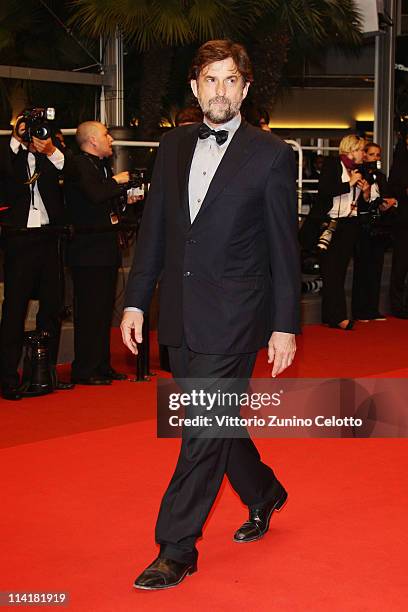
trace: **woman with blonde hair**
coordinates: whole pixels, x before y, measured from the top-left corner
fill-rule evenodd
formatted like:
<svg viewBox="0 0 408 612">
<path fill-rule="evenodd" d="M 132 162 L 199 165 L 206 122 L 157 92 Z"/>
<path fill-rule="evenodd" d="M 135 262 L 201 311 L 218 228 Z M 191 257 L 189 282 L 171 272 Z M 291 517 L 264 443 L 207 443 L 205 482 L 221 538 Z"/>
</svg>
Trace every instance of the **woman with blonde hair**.
<svg viewBox="0 0 408 612">
<path fill-rule="evenodd" d="M 351 330 L 354 322 L 348 317 L 344 283 L 347 270 L 358 237 L 357 202 L 360 194 L 368 185 L 362 176 L 360 169 L 364 156 L 365 140 L 357 135 L 351 134 L 346 136 L 341 140 L 339 148 L 339 156 L 327 158 L 323 166 L 319 182 L 318 197 L 316 205 L 318 214 L 327 220 L 327 229 L 320 237 L 318 244 L 321 254 L 321 271 L 323 280 L 322 297 L 322 322 L 333 328 L 345 330 Z"/>
</svg>

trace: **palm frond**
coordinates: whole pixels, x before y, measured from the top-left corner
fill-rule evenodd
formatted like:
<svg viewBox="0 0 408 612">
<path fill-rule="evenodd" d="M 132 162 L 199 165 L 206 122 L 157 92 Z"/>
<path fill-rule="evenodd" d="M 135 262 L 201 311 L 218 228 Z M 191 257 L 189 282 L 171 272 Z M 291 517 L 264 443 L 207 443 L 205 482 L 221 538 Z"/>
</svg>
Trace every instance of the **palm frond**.
<svg viewBox="0 0 408 612">
<path fill-rule="evenodd" d="M 153 32 L 159 41 L 168 46 L 179 45 L 183 45 L 192 41 L 192 32 L 183 4 L 180 0 L 157 0 L 151 3 L 151 13 L 153 28 Z"/>
</svg>

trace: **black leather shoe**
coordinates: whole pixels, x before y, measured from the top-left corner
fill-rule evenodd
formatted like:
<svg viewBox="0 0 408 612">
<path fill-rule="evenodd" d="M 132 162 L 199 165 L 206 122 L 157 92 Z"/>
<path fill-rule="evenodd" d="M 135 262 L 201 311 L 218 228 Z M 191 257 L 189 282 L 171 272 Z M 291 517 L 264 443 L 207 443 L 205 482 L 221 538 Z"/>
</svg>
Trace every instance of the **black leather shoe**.
<svg viewBox="0 0 408 612">
<path fill-rule="evenodd" d="M 93 376 L 95 377 L 83 378 L 72 378 L 72 383 L 74 384 L 85 385 L 110 385 L 112 381 L 108 378 L 100 376 Z"/>
<path fill-rule="evenodd" d="M 76 384 L 68 382 L 57 381 L 56 385 L 55 386 L 55 390 L 70 390 L 74 388 Z"/>
<path fill-rule="evenodd" d="M 343 326 L 339 324 L 344 322 L 343 321 L 338 323 L 329 323 L 329 327 L 332 328 L 339 329 L 344 331 L 348 331 L 352 330 L 354 325 L 354 321 L 352 320 L 348 320 L 348 323 L 344 326 Z"/>
<path fill-rule="evenodd" d="M 21 400 L 23 396 L 22 395 L 21 391 L 17 388 L 5 386 L 3 386 L 1 390 L 1 394 L 3 398 L 4 399 L 14 401 Z"/>
<path fill-rule="evenodd" d="M 188 564 L 175 561 L 170 559 L 158 557 L 154 562 L 143 571 L 134 582 L 134 587 L 139 589 L 148 590 L 159 590 L 174 587 L 181 583 L 186 576 L 192 574 L 197 571 L 197 563 Z"/>
<path fill-rule="evenodd" d="M 278 497 L 258 508 L 249 508 L 249 519 L 236 532 L 233 538 L 235 542 L 242 543 L 252 542 L 260 539 L 268 530 L 271 517 L 274 510 L 279 511 L 285 503 L 288 496 L 283 487 Z"/>
<path fill-rule="evenodd" d="M 108 378 L 112 380 L 118 381 L 127 380 L 127 375 L 116 371 L 112 368 L 110 368 L 107 372 L 103 372 L 102 375 L 103 378 Z"/>
</svg>

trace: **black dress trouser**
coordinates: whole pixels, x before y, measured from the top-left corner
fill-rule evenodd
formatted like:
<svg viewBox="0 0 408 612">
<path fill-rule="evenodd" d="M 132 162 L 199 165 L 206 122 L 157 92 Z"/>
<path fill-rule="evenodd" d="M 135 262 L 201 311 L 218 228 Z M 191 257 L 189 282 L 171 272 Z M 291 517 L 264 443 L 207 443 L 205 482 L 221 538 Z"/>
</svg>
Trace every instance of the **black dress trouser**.
<svg viewBox="0 0 408 612">
<path fill-rule="evenodd" d="M 115 298 L 117 277 L 118 270 L 116 266 L 72 266 L 71 273 L 73 282 L 74 300 L 74 360 L 72 364 L 72 379 L 87 379 L 91 377 L 98 377 L 108 374 L 110 367 L 110 340 L 111 324 Z"/>
<path fill-rule="evenodd" d="M 156 527 L 156 540 L 160 545 L 160 555 L 184 563 L 194 563 L 198 554 L 195 545 L 196 541 L 201 535 L 203 526 L 214 502 L 225 474 L 245 505 L 256 506 L 273 498 L 281 487 L 272 470 L 261 461 L 258 451 L 249 436 L 241 438 L 204 438 L 183 436 L 179 457 L 175 471 L 162 501 Z M 184 346 L 179 348 L 169 348 L 170 364 L 174 378 L 189 379 L 204 378 L 213 380 L 205 382 L 206 392 L 221 390 L 227 392 L 236 389 L 236 380 L 240 386 L 251 376 L 257 353 L 234 355 L 208 355 L 195 353 Z"/>
<path fill-rule="evenodd" d="M 342 321 L 348 319 L 346 298 L 345 293 L 345 280 L 348 266 L 353 254 L 354 249 L 358 236 L 359 226 L 357 217 L 351 218 L 339 218 L 336 230 L 327 251 L 321 257 L 321 272 L 323 280 L 322 295 L 322 323 L 337 324 Z"/>
<path fill-rule="evenodd" d="M 18 366 L 22 352 L 24 337 L 24 324 L 30 299 L 39 299 L 39 308 L 36 318 L 36 330 L 47 331 L 50 335 L 49 352 L 51 364 L 56 365 L 61 325 L 61 315 L 63 296 L 63 275 L 59 247 L 59 240 L 56 236 L 42 234 L 38 232 L 32 234 L 28 233 L 23 235 L 9 235 L 4 238 L 4 298 L 0 331 L 0 362 L 1 382 L 2 386 L 15 387 L 19 385 Z"/>
<path fill-rule="evenodd" d="M 355 249 L 354 256 L 352 301 L 352 311 L 353 319 L 373 319 L 377 317 L 379 313 L 379 305 L 382 273 L 384 261 L 385 241 L 380 237 L 370 236 L 367 226 L 361 225 Z"/>
</svg>

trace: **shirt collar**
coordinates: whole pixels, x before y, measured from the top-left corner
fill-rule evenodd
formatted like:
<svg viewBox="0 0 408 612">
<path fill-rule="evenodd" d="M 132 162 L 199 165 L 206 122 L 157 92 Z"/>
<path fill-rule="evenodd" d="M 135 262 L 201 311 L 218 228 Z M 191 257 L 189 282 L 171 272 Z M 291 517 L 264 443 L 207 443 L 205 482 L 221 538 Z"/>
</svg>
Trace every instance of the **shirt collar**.
<svg viewBox="0 0 408 612">
<path fill-rule="evenodd" d="M 10 147 L 13 153 L 16 154 L 17 154 L 20 147 L 20 145 L 25 150 L 27 149 L 26 145 L 22 143 L 13 136 L 12 135 L 10 142 Z"/>
<path fill-rule="evenodd" d="M 232 119 L 227 122 L 223 124 L 217 125 L 217 128 L 211 128 L 217 130 L 215 131 L 222 130 L 226 130 L 229 132 L 229 136 L 232 137 L 239 127 L 241 123 L 241 115 L 239 111 L 238 114 L 233 117 Z M 204 122 L 207 126 L 208 124 L 204 117 Z"/>
</svg>

